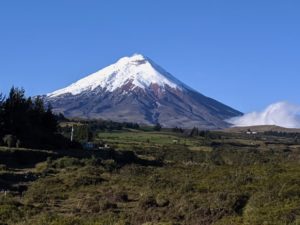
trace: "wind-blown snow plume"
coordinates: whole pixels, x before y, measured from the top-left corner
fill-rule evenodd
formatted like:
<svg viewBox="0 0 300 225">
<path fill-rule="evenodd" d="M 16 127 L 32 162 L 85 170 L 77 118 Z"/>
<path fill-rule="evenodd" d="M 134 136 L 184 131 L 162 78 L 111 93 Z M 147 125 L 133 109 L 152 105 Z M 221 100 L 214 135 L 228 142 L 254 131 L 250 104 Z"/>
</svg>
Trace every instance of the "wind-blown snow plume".
<svg viewBox="0 0 300 225">
<path fill-rule="evenodd" d="M 234 117 L 226 121 L 236 126 L 245 126 L 268 125 L 275 125 L 288 128 L 300 128 L 300 106 L 292 104 L 285 102 L 278 102 L 267 107 L 264 111 L 260 112 L 252 112 L 239 117 Z"/>
</svg>

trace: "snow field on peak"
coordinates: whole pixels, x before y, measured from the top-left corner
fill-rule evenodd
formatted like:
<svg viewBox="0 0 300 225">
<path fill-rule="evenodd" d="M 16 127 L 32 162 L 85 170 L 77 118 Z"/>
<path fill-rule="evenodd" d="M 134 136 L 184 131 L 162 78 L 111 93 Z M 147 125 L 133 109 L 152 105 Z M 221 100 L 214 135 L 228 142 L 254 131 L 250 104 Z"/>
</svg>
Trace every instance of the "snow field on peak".
<svg viewBox="0 0 300 225">
<path fill-rule="evenodd" d="M 133 89 L 137 87 L 144 89 L 148 87 L 152 84 L 156 84 L 162 87 L 167 86 L 180 89 L 188 87 L 179 81 L 170 74 L 157 65 L 149 59 L 139 54 L 136 54 L 131 57 L 126 57 L 122 58 L 114 64 L 111 65 L 88 76 L 76 82 L 65 88 L 55 91 L 46 95 L 49 97 L 56 97 L 65 94 L 69 93 L 73 95 L 79 94 L 85 91 L 91 91 L 99 87 L 103 88 L 107 91 L 112 92 L 117 89 L 130 82 L 134 85 Z"/>
</svg>

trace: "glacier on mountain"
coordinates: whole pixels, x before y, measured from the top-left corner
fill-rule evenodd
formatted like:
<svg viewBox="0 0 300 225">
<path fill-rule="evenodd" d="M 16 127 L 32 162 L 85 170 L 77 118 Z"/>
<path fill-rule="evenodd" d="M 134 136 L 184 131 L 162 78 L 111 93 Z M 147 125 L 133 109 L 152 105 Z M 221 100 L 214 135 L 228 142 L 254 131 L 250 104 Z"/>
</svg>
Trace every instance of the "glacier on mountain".
<svg viewBox="0 0 300 225">
<path fill-rule="evenodd" d="M 124 57 L 120 59 L 115 63 L 84 78 L 76 82 L 65 88 L 55 91 L 51 93 L 47 94 L 47 97 L 56 97 L 65 94 L 69 94 L 76 95 L 81 93 L 85 91 L 92 91 L 97 88 L 100 87 L 107 91 L 112 92 L 117 89 L 131 82 L 133 89 L 137 87 L 144 89 L 148 87 L 152 84 L 156 84 L 163 88 L 167 85 L 172 88 L 176 88 L 180 90 L 190 88 L 178 80 L 159 66 L 155 64 L 152 60 L 140 54 L 136 54 L 130 57 Z"/>
</svg>

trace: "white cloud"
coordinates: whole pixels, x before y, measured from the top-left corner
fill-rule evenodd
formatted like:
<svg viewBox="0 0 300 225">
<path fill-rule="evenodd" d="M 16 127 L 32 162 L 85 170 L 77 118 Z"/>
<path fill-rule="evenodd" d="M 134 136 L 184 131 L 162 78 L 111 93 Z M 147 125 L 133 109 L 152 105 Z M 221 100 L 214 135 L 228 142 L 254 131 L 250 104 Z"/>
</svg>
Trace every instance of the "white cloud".
<svg viewBox="0 0 300 225">
<path fill-rule="evenodd" d="M 244 126 L 267 125 L 275 125 L 288 128 L 300 128 L 300 106 L 292 104 L 285 102 L 279 102 L 271 105 L 261 112 L 251 112 L 239 117 L 235 117 L 228 120 L 227 121 L 235 126 Z"/>
</svg>

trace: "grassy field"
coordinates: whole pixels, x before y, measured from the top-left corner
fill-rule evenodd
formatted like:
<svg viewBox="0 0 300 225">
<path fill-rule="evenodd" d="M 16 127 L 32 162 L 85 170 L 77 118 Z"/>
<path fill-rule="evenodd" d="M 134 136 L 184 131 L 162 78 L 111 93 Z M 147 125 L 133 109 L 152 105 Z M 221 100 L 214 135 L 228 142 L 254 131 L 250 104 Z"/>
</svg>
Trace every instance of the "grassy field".
<svg viewBox="0 0 300 225">
<path fill-rule="evenodd" d="M 137 152 L 140 150 L 148 150 L 154 149 L 159 150 L 163 148 L 175 147 L 176 148 L 195 150 L 199 150 L 203 149 L 205 151 L 209 150 L 212 148 L 202 145 L 204 138 L 189 138 L 183 135 L 169 132 L 146 132 L 133 130 L 130 132 L 119 131 L 115 132 L 101 132 L 97 134 L 96 140 L 101 140 L 120 150 L 134 150 L 134 148 Z"/>
<path fill-rule="evenodd" d="M 100 132 L 95 136 L 95 142 L 104 142 L 113 146 L 115 150 L 99 151 L 50 151 L 0 148 L 0 225 L 33 225 L 37 224 L 54 225 L 199 225 L 296 225 L 300 223 L 300 143 L 295 138 L 260 135 L 252 136 L 234 133 L 213 132 L 205 136 L 190 137 L 180 133 L 128 130 L 124 131 Z"/>
</svg>

